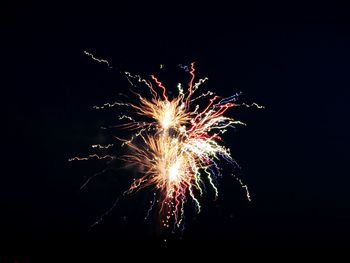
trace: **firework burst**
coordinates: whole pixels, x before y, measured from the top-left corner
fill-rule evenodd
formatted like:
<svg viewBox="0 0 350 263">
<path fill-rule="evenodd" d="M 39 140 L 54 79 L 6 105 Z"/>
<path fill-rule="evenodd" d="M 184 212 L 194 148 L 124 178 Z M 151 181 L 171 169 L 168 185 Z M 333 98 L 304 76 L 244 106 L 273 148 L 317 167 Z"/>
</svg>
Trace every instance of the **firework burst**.
<svg viewBox="0 0 350 263">
<path fill-rule="evenodd" d="M 231 127 L 246 124 L 225 115 L 230 108 L 241 106 L 252 106 L 237 103 L 239 93 L 226 98 L 221 98 L 210 91 L 194 96 L 200 85 L 208 79 L 200 79 L 195 83 L 195 64 L 191 63 L 189 67 L 180 65 L 189 73 L 189 80 L 185 89 L 178 83 L 178 93 L 172 97 L 168 96 L 168 90 L 156 76 L 152 75 L 147 79 L 125 72 L 126 77 L 133 87 L 131 91 L 138 99 L 137 103 L 119 101 L 112 103 L 107 103 L 101 106 L 94 106 L 95 110 L 117 106 L 126 108 L 134 114 L 127 114 L 118 116 L 121 122 L 118 127 L 133 132 L 129 139 L 116 137 L 121 143 L 121 145 L 130 149 L 128 154 L 118 157 L 128 164 L 137 166 L 140 171 L 139 176 L 134 179 L 130 187 L 124 194 L 130 194 L 147 187 L 153 190 L 159 204 L 162 226 L 169 227 L 171 223 L 176 227 L 180 227 L 183 222 L 186 201 L 191 198 L 198 213 L 201 209 L 200 197 L 204 192 L 204 185 L 209 184 L 212 188 L 216 198 L 218 194 L 218 189 L 215 182 L 220 173 L 219 160 L 223 159 L 230 163 L 235 164 L 229 149 L 225 147 L 221 136 Z M 116 157 L 108 155 L 100 156 L 95 154 L 84 158 L 76 157 L 69 160 L 86 160 L 90 158 L 107 159 Z M 146 85 L 150 91 L 147 97 L 134 90 L 139 85 Z M 108 148 L 114 146 L 111 144 L 106 146 L 100 145 L 93 145 L 94 148 Z M 251 199 L 246 185 L 238 178 L 241 185 L 246 189 L 248 199 Z M 99 62 L 108 63 L 107 61 L 94 59 Z M 201 104 L 196 103 L 201 100 Z M 254 106 L 261 107 L 256 104 Z"/>
</svg>

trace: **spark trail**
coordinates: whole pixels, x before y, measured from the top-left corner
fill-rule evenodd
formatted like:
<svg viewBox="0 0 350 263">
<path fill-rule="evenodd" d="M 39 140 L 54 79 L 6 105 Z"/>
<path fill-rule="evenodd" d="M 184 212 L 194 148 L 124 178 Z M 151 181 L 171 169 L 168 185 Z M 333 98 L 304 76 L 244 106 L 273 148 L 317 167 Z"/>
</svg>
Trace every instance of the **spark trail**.
<svg viewBox="0 0 350 263">
<path fill-rule="evenodd" d="M 162 226 L 167 228 L 171 226 L 181 229 L 183 225 L 185 212 L 185 203 L 192 200 L 197 212 L 201 211 L 200 197 L 204 194 L 204 186 L 208 185 L 212 188 L 216 198 L 220 193 L 215 179 L 220 176 L 220 159 L 236 165 L 229 148 L 225 146 L 221 136 L 229 129 L 244 123 L 226 115 L 231 108 L 242 106 L 263 108 L 255 103 L 250 105 L 237 103 L 240 93 L 226 98 L 221 98 L 210 91 L 194 96 L 194 94 L 208 78 L 200 79 L 195 83 L 195 63 L 191 63 L 190 66 L 179 65 L 189 74 L 186 91 L 179 83 L 178 88 L 178 94 L 170 96 L 167 87 L 155 75 L 151 75 L 149 79 L 124 71 L 125 76 L 132 85 L 133 89 L 142 86 L 150 90 L 147 96 L 143 90 L 131 91 L 137 98 L 137 102 L 131 102 L 119 101 L 98 106 L 94 106 L 95 109 L 102 109 L 116 106 L 133 110 L 132 116 L 125 114 L 118 117 L 121 123 L 116 126 L 133 132 L 129 138 L 116 138 L 125 146 L 129 148 L 129 154 L 117 157 L 126 163 L 139 167 L 140 172 L 138 177 L 134 179 L 130 187 L 124 194 L 131 194 L 147 187 L 154 192 L 154 198 L 147 213 L 146 219 L 156 202 L 157 204 Z M 113 157 L 109 155 L 99 157 L 95 154 L 87 157 L 74 157 L 69 160 L 86 160 L 90 158 L 104 159 Z M 246 192 L 249 202 L 251 197 L 246 186 L 241 179 L 237 179 Z M 92 145 L 92 147 L 101 149 L 113 147 L 113 143 L 106 146 Z M 105 62 L 109 65 L 108 61 L 98 60 L 88 53 L 88 55 L 99 62 Z"/>
<path fill-rule="evenodd" d="M 99 63 L 105 63 L 108 67 L 112 68 L 110 65 L 110 64 L 107 60 L 103 59 L 96 58 L 93 54 L 86 51 L 84 51 L 84 55 L 85 54 L 93 59 L 93 60 L 98 62 Z"/>
</svg>

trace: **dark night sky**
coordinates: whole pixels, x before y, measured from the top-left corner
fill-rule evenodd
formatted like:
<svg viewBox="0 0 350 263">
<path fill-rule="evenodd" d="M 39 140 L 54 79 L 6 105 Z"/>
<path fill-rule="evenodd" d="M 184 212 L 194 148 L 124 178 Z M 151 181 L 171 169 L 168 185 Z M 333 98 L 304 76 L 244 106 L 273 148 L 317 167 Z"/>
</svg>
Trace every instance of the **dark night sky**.
<svg viewBox="0 0 350 263">
<path fill-rule="evenodd" d="M 2 95 L 5 118 L 3 143 L 3 158 L 6 168 L 1 174 L 0 194 L 1 214 L 0 225 L 2 241 L 8 244 L 8 252 L 23 258 L 44 244 L 57 249 L 56 243 L 65 248 L 79 244 L 89 246 L 121 244 L 112 249 L 116 250 L 142 243 L 159 247 L 186 246 L 194 243 L 219 247 L 224 243 L 243 249 L 324 248 L 345 246 L 349 240 L 349 173 L 346 165 L 350 160 L 347 145 L 349 141 L 348 105 L 350 77 L 350 23 L 348 6 L 335 3 L 306 6 L 253 4 L 249 5 L 235 5 L 195 6 L 174 4 L 152 7 L 137 4 L 106 6 L 44 6 L 32 3 L 7 6 L 1 19 L 3 75 Z M 215 202 L 209 196 L 203 203 L 203 214 L 190 217 L 182 241 L 174 240 L 167 245 L 156 235 L 151 221 L 143 222 L 145 203 L 149 196 L 145 193 L 123 202 L 102 223 L 88 233 L 89 225 L 111 206 L 128 181 L 129 172 L 117 170 L 99 177 L 83 191 L 78 191 L 85 178 L 103 167 L 102 163 L 67 163 L 69 157 L 86 152 L 90 143 L 101 143 L 110 140 L 99 128 L 109 116 L 91 109 L 93 105 L 113 100 L 115 94 L 128 88 L 127 83 L 117 72 L 92 61 L 83 54 L 84 49 L 108 60 L 117 68 L 136 73 L 151 74 L 163 64 L 170 68 L 196 61 L 199 75 L 210 77 L 206 87 L 226 96 L 242 90 L 244 100 L 265 105 L 266 110 L 248 109 L 231 112 L 234 116 L 249 124 L 225 138 L 242 168 L 242 176 L 250 186 L 253 202 L 246 201 L 242 190 L 232 178 L 226 177 L 220 182 L 221 197 Z"/>
</svg>

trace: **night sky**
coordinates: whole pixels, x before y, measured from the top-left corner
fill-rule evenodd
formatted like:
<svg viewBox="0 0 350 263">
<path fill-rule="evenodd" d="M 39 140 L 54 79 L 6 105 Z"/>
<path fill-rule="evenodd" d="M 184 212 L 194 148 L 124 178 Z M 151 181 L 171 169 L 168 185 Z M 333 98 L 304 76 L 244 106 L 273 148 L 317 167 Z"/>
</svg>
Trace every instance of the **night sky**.
<svg viewBox="0 0 350 263">
<path fill-rule="evenodd" d="M 107 250 L 114 255 L 133 247 L 152 247 L 152 250 L 179 248 L 190 250 L 193 245 L 208 249 L 201 253 L 219 253 L 226 244 L 232 253 L 243 250 L 320 249 L 345 247 L 349 241 L 349 152 L 347 146 L 349 142 L 350 22 L 348 6 L 337 3 L 299 6 L 275 4 L 219 5 L 214 6 L 167 3 L 152 6 L 133 4 L 63 6 L 43 5 L 33 3 L 9 5 L 1 11 L 2 73 L 2 129 L 5 133 L 2 140 L 2 158 L 4 165 L 1 173 L 0 196 L 1 212 L 0 227 L 4 253 L 14 260 L 40 254 L 45 247 L 59 254 L 83 246 L 82 250 Z M 252 108 L 232 109 L 229 114 L 249 125 L 225 134 L 226 143 L 242 168 L 238 175 L 248 183 L 253 201 L 246 201 L 245 192 L 229 174 L 219 181 L 220 198 L 215 202 L 210 190 L 203 201 L 203 210 L 199 215 L 189 212 L 183 238 L 171 237 L 165 243 L 154 218 L 144 221 L 151 193 L 147 191 L 124 199 L 101 223 L 89 231 L 90 225 L 112 206 L 116 199 L 128 186 L 134 171 L 122 170 L 117 162 L 111 171 L 95 179 L 83 191 L 78 190 L 87 177 L 104 168 L 104 163 L 96 161 L 72 163 L 67 161 L 70 157 L 90 153 L 89 144 L 112 142 L 111 135 L 100 129 L 101 124 L 112 123 L 118 112 L 101 112 L 93 110 L 91 106 L 113 101 L 117 93 L 128 91 L 128 83 L 117 71 L 124 70 L 144 75 L 156 73 L 170 86 L 179 81 L 185 82 L 187 77 L 184 73 L 180 79 L 170 73 L 179 64 L 197 63 L 197 76 L 210 78 L 204 87 L 226 97 L 242 90 L 242 101 L 259 103 L 267 107 L 262 110 Z M 115 69 L 96 63 L 84 54 L 84 50 L 109 60 Z M 160 75 L 159 64 L 164 64 L 169 73 Z"/>
</svg>

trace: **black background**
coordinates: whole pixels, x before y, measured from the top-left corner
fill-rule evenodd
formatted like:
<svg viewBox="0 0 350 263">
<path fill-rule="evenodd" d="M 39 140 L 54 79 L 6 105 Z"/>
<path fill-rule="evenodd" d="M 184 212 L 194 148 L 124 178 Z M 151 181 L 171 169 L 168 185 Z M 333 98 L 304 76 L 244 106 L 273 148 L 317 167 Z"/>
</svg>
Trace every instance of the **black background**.
<svg viewBox="0 0 350 263">
<path fill-rule="evenodd" d="M 349 240 L 349 175 L 346 164 L 350 161 L 348 152 L 349 118 L 350 23 L 348 6 L 334 2 L 314 5 L 270 4 L 189 4 L 174 2 L 149 5 L 136 3 L 107 5 L 85 4 L 64 6 L 32 3 L 7 5 L 2 10 L 1 26 L 3 70 L 2 105 L 5 116 L 2 121 L 4 170 L 1 174 L 1 239 L 5 245 L 3 254 L 22 260 L 34 254 L 40 256 L 46 246 L 52 251 L 80 250 L 85 256 L 87 252 L 103 250 L 115 256 L 124 250 L 146 247 L 152 250 L 179 248 L 191 250 L 198 246 L 204 255 L 211 253 L 264 250 L 277 251 L 283 249 L 321 249 L 346 247 Z M 244 102 L 256 102 L 267 107 L 263 110 L 251 109 L 231 110 L 232 115 L 249 124 L 226 136 L 227 143 L 242 168 L 242 178 L 248 183 L 253 199 L 251 203 L 247 202 L 244 192 L 230 175 L 220 181 L 220 199 L 213 202 L 211 192 L 204 201 L 202 214 L 190 215 L 183 237 L 165 242 L 153 222 L 143 220 L 150 194 L 144 193 L 124 201 L 100 224 L 89 231 L 89 226 L 112 205 L 130 178 L 130 172 L 116 169 L 92 181 L 84 191 L 78 190 L 85 178 L 104 167 L 101 162 L 69 163 L 68 158 L 90 152 L 88 145 L 94 143 L 105 143 L 111 139 L 98 128 L 116 114 L 93 111 L 92 106 L 113 100 L 118 92 L 128 90 L 127 82 L 114 70 L 93 61 L 83 54 L 84 49 L 108 60 L 118 69 L 143 74 L 159 73 L 160 64 L 170 71 L 178 65 L 196 61 L 198 77 L 210 77 L 206 87 L 226 96 L 242 90 Z M 170 77 L 164 83 L 176 81 Z"/>
</svg>

